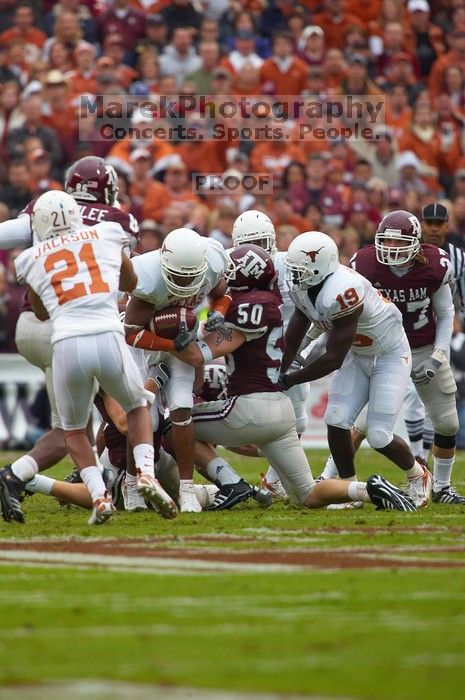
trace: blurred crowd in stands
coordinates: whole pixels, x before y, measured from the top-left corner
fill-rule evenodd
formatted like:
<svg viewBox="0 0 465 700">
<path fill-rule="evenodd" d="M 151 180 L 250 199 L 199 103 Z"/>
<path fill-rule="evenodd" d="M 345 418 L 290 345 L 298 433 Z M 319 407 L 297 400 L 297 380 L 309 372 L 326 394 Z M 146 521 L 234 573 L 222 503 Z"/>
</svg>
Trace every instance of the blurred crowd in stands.
<svg viewBox="0 0 465 700">
<path fill-rule="evenodd" d="M 135 215 L 142 229 L 138 252 L 157 249 L 168 231 L 185 225 L 230 247 L 232 225 L 239 212 L 255 207 L 267 212 L 276 224 L 279 250 L 286 250 L 294 235 L 307 230 L 322 229 L 337 240 L 343 263 L 361 246 L 372 241 L 378 221 L 385 212 L 402 207 L 420 216 L 423 205 L 440 200 L 449 208 L 450 240 L 465 249 L 465 0 L 253 0 L 33 0 L 29 2 L 0 0 L 0 222 L 16 216 L 32 198 L 51 188 L 61 188 L 66 169 L 75 159 L 92 154 L 103 156 L 118 170 L 121 207 Z M 290 139 L 268 140 L 229 139 L 182 142 L 171 139 L 94 140 L 92 119 L 79 125 L 80 96 L 120 96 L 126 94 L 138 102 L 169 96 L 247 97 L 302 95 L 324 103 L 334 95 L 361 95 L 385 98 L 385 123 L 376 125 L 376 139 L 368 141 L 353 139 L 299 140 L 292 136 L 296 123 L 284 124 Z M 14 352 L 14 328 L 23 293 L 14 280 L 12 261 L 19 251 L 0 251 L 0 352 Z M 265 173 L 272 177 L 273 195 L 236 189 L 232 192 L 193 191 L 191 173 L 223 173 L 239 179 L 243 173 Z M 140 129 L 155 122 L 136 107 L 127 125 Z M 203 114 L 189 114 L 188 123 L 202 129 Z"/>
</svg>

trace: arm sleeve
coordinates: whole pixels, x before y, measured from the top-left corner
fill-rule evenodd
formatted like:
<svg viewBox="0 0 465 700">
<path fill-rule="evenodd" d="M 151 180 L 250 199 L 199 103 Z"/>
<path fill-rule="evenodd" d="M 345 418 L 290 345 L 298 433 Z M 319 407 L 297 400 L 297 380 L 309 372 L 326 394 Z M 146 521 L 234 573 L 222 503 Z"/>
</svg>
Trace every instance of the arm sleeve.
<svg viewBox="0 0 465 700">
<path fill-rule="evenodd" d="M 10 220 L 0 223 L 0 249 L 4 250 L 19 247 L 25 247 L 30 246 L 32 242 L 32 238 L 30 220 L 29 216 L 23 215 L 14 220 Z"/>
<path fill-rule="evenodd" d="M 436 327 L 435 348 L 442 348 L 447 351 L 450 346 L 452 336 L 454 313 L 454 309 L 451 291 L 449 285 L 447 284 L 440 287 L 437 291 L 432 294 L 432 304 L 434 312 L 436 316 Z"/>
</svg>

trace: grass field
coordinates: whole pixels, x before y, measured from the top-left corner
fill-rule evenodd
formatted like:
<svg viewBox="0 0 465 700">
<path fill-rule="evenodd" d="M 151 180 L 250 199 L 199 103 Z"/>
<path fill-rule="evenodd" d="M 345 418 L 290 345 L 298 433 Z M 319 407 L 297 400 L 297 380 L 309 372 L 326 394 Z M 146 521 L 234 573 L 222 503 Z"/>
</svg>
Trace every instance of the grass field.
<svg viewBox="0 0 465 700">
<path fill-rule="evenodd" d="M 110 524 L 94 529 L 86 525 L 87 513 L 76 508 L 59 508 L 53 499 L 38 495 L 25 501 L 26 525 L 0 524 L 0 698 L 163 698 L 290 697 L 294 695 L 347 698 L 462 698 L 465 674 L 465 507 L 432 505 L 416 514 L 377 512 L 369 505 L 358 511 L 301 511 L 279 503 L 264 512 L 252 500 L 228 513 L 184 515 L 169 523 L 152 514 L 118 514 Z M 378 470 L 399 484 L 399 473 L 368 449 L 359 454 L 359 473 L 363 478 Z M 256 482 L 263 462 L 232 457 L 244 475 Z M 455 485 L 465 493 L 465 455 L 458 456 Z M 323 450 L 309 455 L 315 475 L 325 462 Z M 65 462 L 54 470 L 58 476 L 70 470 Z"/>
</svg>

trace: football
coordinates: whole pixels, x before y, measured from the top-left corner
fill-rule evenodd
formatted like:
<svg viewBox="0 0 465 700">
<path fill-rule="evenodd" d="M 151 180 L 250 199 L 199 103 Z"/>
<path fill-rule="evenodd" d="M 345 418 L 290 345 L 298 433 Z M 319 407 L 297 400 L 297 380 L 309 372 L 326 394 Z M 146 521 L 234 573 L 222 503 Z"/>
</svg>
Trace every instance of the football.
<svg viewBox="0 0 465 700">
<path fill-rule="evenodd" d="M 182 321 L 184 322 L 188 331 L 192 331 L 195 327 L 197 320 L 196 316 L 191 310 L 181 307 L 169 307 L 155 312 L 152 317 L 149 325 L 149 329 L 158 336 L 167 339 L 174 339 L 178 335 Z"/>
</svg>

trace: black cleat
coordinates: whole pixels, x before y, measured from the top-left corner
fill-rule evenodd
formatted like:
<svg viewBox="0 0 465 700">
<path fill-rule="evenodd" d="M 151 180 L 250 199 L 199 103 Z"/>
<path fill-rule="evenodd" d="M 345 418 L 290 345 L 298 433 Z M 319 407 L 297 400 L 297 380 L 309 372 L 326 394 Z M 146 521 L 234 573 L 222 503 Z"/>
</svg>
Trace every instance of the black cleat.
<svg viewBox="0 0 465 700">
<path fill-rule="evenodd" d="M 25 523 L 24 515 L 20 507 L 24 486 L 23 482 L 13 473 L 10 464 L 4 468 L 0 470 L 0 505 L 3 519 L 9 523 L 13 518 L 16 522 Z"/>
<path fill-rule="evenodd" d="M 432 492 L 432 502 L 436 503 L 456 505 L 465 505 L 465 497 L 461 496 L 451 485 L 445 487 L 438 492 Z"/>
<path fill-rule="evenodd" d="M 79 470 L 76 468 L 74 468 L 73 471 L 64 478 L 64 481 L 70 483 L 82 483 L 82 479 L 81 479 Z"/>
<path fill-rule="evenodd" d="M 412 499 L 406 495 L 399 489 L 378 474 L 373 474 L 367 481 L 367 492 L 373 504 L 377 506 L 376 510 L 397 510 L 407 512 L 414 512 L 417 510 Z"/>
<path fill-rule="evenodd" d="M 261 508 L 265 509 L 271 506 L 273 502 L 272 494 L 265 489 L 254 486 L 252 486 L 252 496 L 257 502 Z"/>
<path fill-rule="evenodd" d="M 238 482 L 233 484 L 229 484 L 221 486 L 218 491 L 213 502 L 206 508 L 203 510 L 210 511 L 215 511 L 229 509 L 241 502 L 244 501 L 253 496 L 253 490 L 251 486 L 242 479 Z"/>
</svg>

